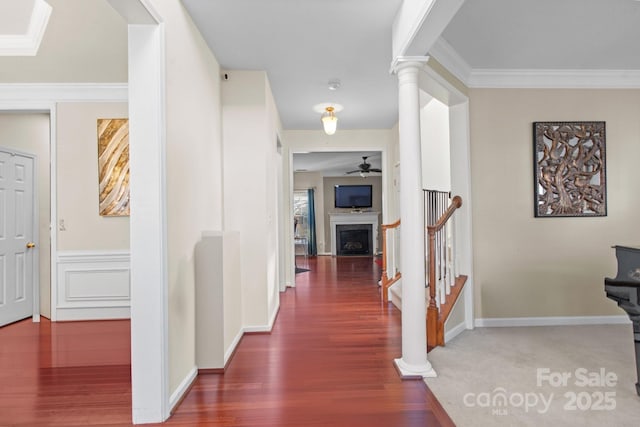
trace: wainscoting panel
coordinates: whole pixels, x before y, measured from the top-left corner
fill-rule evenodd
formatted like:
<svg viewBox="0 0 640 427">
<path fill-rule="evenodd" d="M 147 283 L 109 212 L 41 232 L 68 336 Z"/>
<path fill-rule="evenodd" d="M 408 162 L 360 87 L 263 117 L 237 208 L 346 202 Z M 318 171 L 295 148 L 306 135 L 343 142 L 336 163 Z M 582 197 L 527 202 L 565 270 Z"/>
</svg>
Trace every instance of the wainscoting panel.
<svg viewBox="0 0 640 427">
<path fill-rule="evenodd" d="M 57 261 L 57 320 L 85 320 L 130 318 L 130 259 L 129 250 L 124 251 L 59 251 Z"/>
</svg>

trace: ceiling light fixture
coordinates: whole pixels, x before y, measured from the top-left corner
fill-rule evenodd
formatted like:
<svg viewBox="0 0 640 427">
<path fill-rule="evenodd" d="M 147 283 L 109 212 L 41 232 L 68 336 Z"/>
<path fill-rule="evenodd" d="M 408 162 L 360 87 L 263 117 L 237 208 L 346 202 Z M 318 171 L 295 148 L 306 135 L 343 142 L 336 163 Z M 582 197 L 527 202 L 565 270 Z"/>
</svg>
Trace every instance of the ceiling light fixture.
<svg viewBox="0 0 640 427">
<path fill-rule="evenodd" d="M 331 106 L 327 106 L 324 112 L 321 117 L 321 121 L 323 125 L 324 131 L 327 135 L 331 135 L 335 134 L 337 127 L 337 118 L 334 112 L 335 108 Z"/>
<path fill-rule="evenodd" d="M 343 110 L 344 107 L 342 105 L 332 102 L 324 102 L 313 106 L 313 110 L 317 113 L 321 114 L 321 122 L 323 125 L 324 132 L 328 135 L 332 135 L 336 132 L 338 119 L 336 114 Z"/>
</svg>

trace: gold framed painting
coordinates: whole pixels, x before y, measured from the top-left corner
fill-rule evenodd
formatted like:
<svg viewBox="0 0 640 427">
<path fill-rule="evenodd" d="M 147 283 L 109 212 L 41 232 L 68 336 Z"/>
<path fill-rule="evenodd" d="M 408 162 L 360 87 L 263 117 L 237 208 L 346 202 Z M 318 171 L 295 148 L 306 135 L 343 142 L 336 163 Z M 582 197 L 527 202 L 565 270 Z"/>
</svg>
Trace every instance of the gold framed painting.
<svg viewBox="0 0 640 427">
<path fill-rule="evenodd" d="M 98 141 L 98 167 L 99 189 L 99 215 L 104 216 L 128 216 L 130 212 L 129 169 L 129 123 L 127 118 L 118 118 L 114 119 L 97 119 Z"/>
</svg>

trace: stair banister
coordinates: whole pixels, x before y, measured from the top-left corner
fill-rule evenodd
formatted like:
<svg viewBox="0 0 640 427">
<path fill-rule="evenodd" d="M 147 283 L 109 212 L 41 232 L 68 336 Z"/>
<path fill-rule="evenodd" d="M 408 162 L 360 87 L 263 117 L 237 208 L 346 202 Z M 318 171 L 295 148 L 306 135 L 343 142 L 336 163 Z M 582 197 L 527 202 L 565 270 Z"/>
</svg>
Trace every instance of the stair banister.
<svg viewBox="0 0 640 427">
<path fill-rule="evenodd" d="M 462 198 L 456 195 L 447 209 L 434 225 L 427 225 L 428 240 L 429 278 L 429 303 L 427 309 L 427 338 L 429 347 L 434 347 L 437 345 L 443 345 L 443 331 L 438 331 L 438 321 L 439 311 L 436 299 L 436 233 L 442 229 L 456 210 L 462 206 Z"/>
<path fill-rule="evenodd" d="M 388 302 L 388 290 L 391 285 L 401 278 L 401 272 L 397 271 L 397 258 L 396 254 L 397 234 L 400 224 L 400 219 L 390 224 L 381 224 L 382 238 L 382 269 L 381 278 L 382 296 L 384 304 Z M 393 246 L 389 249 L 389 240 L 387 236 L 387 232 L 390 232 L 393 231 Z M 389 268 L 389 257 L 391 260 L 390 270 Z"/>
</svg>

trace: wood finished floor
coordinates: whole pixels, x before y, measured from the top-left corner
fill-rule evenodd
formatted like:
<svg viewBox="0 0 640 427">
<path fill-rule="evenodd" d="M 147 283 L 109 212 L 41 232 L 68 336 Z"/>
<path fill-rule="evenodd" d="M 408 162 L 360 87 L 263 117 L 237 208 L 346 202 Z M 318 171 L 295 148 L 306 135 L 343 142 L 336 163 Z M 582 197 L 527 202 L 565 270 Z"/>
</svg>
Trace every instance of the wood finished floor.
<svg viewBox="0 0 640 427">
<path fill-rule="evenodd" d="M 400 313 L 390 305 L 381 304 L 378 285 L 379 269 L 370 258 L 343 257 L 298 258 L 298 265 L 312 270 L 297 275 L 297 287 L 281 294 L 281 307 L 272 333 L 245 335 L 224 375 L 200 375 L 183 401 L 165 425 L 176 426 L 292 426 L 382 426 L 386 427 L 453 426 L 452 422 L 422 381 L 401 381 L 393 366 L 392 360 L 400 356 Z M 131 424 L 129 357 L 129 321 L 53 323 L 34 324 L 27 320 L 0 329 L 0 426 L 77 426 L 98 425 L 123 426 Z"/>
</svg>

